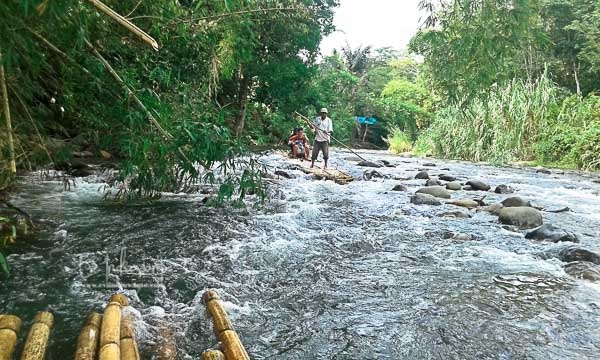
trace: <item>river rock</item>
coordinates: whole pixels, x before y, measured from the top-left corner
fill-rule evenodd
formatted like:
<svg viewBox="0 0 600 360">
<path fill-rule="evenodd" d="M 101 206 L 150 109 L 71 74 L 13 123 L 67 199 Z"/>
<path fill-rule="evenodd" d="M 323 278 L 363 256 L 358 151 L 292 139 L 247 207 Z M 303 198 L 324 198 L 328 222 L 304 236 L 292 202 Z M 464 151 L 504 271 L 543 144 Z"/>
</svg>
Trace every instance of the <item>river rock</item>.
<svg viewBox="0 0 600 360">
<path fill-rule="evenodd" d="M 572 242 L 576 243 L 579 242 L 578 237 L 574 234 L 561 229 L 553 225 L 549 224 L 545 224 L 531 231 L 525 235 L 525 238 L 528 239 L 540 241 L 545 241 L 557 243 L 558 242 Z"/>
<path fill-rule="evenodd" d="M 287 179 L 293 179 L 294 177 L 294 176 L 282 170 L 276 170 L 275 173 L 275 175 L 280 176 Z"/>
<path fill-rule="evenodd" d="M 423 179 L 428 180 L 430 178 L 428 172 L 426 171 L 420 171 L 415 177 L 415 179 Z"/>
<path fill-rule="evenodd" d="M 450 199 L 451 198 L 451 194 L 443 187 L 439 186 L 433 186 L 429 187 L 426 187 L 418 190 L 417 193 L 423 194 L 427 194 L 438 198 Z"/>
<path fill-rule="evenodd" d="M 477 191 L 489 191 L 491 188 L 488 184 L 480 180 L 471 180 L 467 182 L 466 185 L 471 186 L 471 189 Z"/>
<path fill-rule="evenodd" d="M 528 201 L 520 197 L 511 197 L 506 199 L 501 202 L 504 207 L 531 207 L 531 203 Z"/>
<path fill-rule="evenodd" d="M 403 192 L 409 191 L 408 190 L 405 185 L 399 184 L 397 186 L 396 184 L 392 190 L 392 191 Z"/>
<path fill-rule="evenodd" d="M 560 250 L 558 256 L 560 260 L 564 262 L 568 262 L 583 261 L 593 263 L 599 266 L 600 262 L 600 255 L 585 249 L 574 247 L 568 247 Z"/>
<path fill-rule="evenodd" d="M 466 185 L 462 187 L 463 190 L 468 191 L 472 191 L 473 189 L 470 185 Z"/>
<path fill-rule="evenodd" d="M 485 211 L 497 216 L 504 207 L 501 203 L 494 203 L 494 204 L 484 207 L 480 208 L 481 211 Z"/>
<path fill-rule="evenodd" d="M 499 221 L 503 224 L 510 225 L 514 225 L 519 227 L 523 229 L 535 228 L 541 226 L 543 222 L 542 214 L 536 209 L 529 207 L 505 207 L 499 211 Z"/>
<path fill-rule="evenodd" d="M 435 167 L 438 166 L 434 163 L 424 163 L 423 166 L 430 167 Z"/>
<path fill-rule="evenodd" d="M 438 206 L 442 205 L 440 201 L 435 197 L 431 195 L 422 193 L 416 193 L 416 194 L 412 196 L 410 200 L 412 204 L 419 205 L 427 205 Z"/>
<path fill-rule="evenodd" d="M 465 212 L 461 211 L 450 211 L 446 212 L 443 212 L 436 215 L 439 217 L 444 217 L 457 218 L 464 219 L 471 218 L 473 217 L 469 214 Z"/>
<path fill-rule="evenodd" d="M 499 185 L 495 188 L 494 192 L 498 194 L 510 194 L 514 193 L 514 189 L 507 185 Z"/>
<path fill-rule="evenodd" d="M 452 238 L 453 240 L 462 241 L 469 241 L 473 239 L 474 238 L 470 235 L 465 233 L 456 233 Z"/>
<path fill-rule="evenodd" d="M 547 175 L 552 174 L 552 171 L 548 169 L 544 168 L 537 168 L 536 171 L 536 173 L 549 174 Z"/>
<path fill-rule="evenodd" d="M 428 187 L 433 186 L 441 186 L 443 185 L 438 179 L 432 178 L 428 180 L 427 181 L 425 185 L 426 186 Z"/>
<path fill-rule="evenodd" d="M 479 207 L 479 203 L 473 200 L 469 199 L 457 199 L 445 203 L 447 204 L 472 209 Z"/>
<path fill-rule="evenodd" d="M 379 178 L 384 178 L 384 175 L 379 172 L 375 170 L 369 170 L 371 171 L 366 171 L 363 173 L 363 177 L 365 180 L 369 180 Z"/>
<path fill-rule="evenodd" d="M 449 182 L 453 182 L 457 180 L 457 178 L 453 176 L 445 174 L 443 174 L 439 176 L 439 179 L 445 181 Z"/>
<path fill-rule="evenodd" d="M 589 262 L 578 261 L 576 262 L 572 262 L 563 266 L 566 273 L 576 278 L 589 280 L 592 281 L 600 281 L 600 266 L 594 264 Z"/>
<path fill-rule="evenodd" d="M 380 163 L 381 162 L 364 161 L 360 161 L 357 165 L 357 166 L 366 167 L 379 168 L 384 167 L 384 164 Z"/>
<path fill-rule="evenodd" d="M 460 182 L 456 181 L 453 181 L 446 184 L 446 189 L 456 191 L 460 191 L 462 188 L 462 186 Z"/>
</svg>

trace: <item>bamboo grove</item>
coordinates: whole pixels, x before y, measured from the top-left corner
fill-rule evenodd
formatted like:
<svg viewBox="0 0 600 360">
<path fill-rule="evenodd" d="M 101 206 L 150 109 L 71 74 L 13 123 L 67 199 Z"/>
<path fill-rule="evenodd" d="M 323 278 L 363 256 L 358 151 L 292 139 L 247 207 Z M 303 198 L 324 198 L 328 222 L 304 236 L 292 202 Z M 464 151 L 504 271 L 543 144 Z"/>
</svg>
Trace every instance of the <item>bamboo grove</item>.
<svg viewBox="0 0 600 360">
<path fill-rule="evenodd" d="M 307 87 L 313 72 L 321 38 L 332 30 L 333 9 L 337 4 L 335 0 L 310 1 L 306 0 L 268 1 L 235 0 L 161 1 L 126 1 L 8 0 L 0 3 L 0 36 L 1 62 L 7 91 L 2 97 L 6 108 L 0 140 L 3 187 L 9 182 L 15 167 L 27 170 L 52 163 L 58 168 L 72 166 L 74 153 L 88 152 L 110 156 L 119 164 L 119 174 L 115 182 L 129 195 L 153 196 L 164 190 L 174 191 L 190 184 L 200 177 L 211 177 L 211 173 L 199 172 L 199 168 L 209 169 L 216 164 L 226 168 L 235 166 L 233 159 L 243 154 L 251 141 L 248 128 L 267 134 L 273 132 L 272 117 L 304 108 Z M 233 171 L 228 183 L 230 187 L 253 186 L 253 171 Z M 132 23 L 137 30 L 122 25 Z"/>
</svg>

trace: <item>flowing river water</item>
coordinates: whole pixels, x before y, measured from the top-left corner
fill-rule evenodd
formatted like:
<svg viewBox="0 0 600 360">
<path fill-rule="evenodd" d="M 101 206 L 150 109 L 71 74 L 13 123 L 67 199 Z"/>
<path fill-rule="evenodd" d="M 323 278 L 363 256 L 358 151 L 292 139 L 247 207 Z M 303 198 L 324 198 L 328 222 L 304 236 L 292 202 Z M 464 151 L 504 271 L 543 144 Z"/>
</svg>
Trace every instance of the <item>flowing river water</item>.
<svg viewBox="0 0 600 360">
<path fill-rule="evenodd" d="M 280 179 L 271 187 L 272 199 L 262 208 L 205 207 L 199 201 L 204 195 L 167 195 L 155 203 L 122 206 L 103 201 L 99 182 L 78 180 L 76 187 L 64 192 L 62 182 L 30 181 L 11 201 L 47 224 L 35 241 L 15 245 L 9 258 L 13 276 L 0 284 L 0 312 L 18 314 L 28 323 L 38 310 L 51 310 L 56 318 L 47 359 L 61 359 L 72 356 L 79 329 L 90 310 L 100 311 L 111 293 L 122 290 L 131 298 L 143 358 L 151 358 L 152 346 L 161 338 L 161 323 L 173 326 L 180 359 L 198 359 L 204 350 L 218 345 L 200 299 L 207 288 L 219 291 L 236 328 L 253 359 L 596 359 L 600 349 L 600 284 L 567 276 L 560 261 L 553 254 L 569 244 L 540 243 L 525 239 L 522 233 L 506 231 L 490 213 L 471 211 L 471 219 L 440 218 L 435 214 L 458 209 L 448 204 L 440 207 L 412 205 L 408 195 L 423 186 L 424 180 L 401 180 L 415 175 L 428 161 L 437 164 L 429 172 L 451 174 L 463 179 L 481 178 L 493 185 L 508 184 L 537 205 L 549 208 L 570 207 L 573 212 L 544 214 L 544 221 L 580 234 L 581 247 L 600 252 L 600 185 L 589 175 L 575 173 L 546 175 L 527 169 L 501 168 L 460 162 L 397 157 L 381 152 L 362 152 L 370 160 L 386 159 L 398 167 L 376 169 L 388 178 L 338 185 L 330 181 L 317 181 L 297 170 L 285 170 L 296 178 Z M 366 169 L 347 159 L 351 154 L 334 150 L 330 164 L 359 178 Z M 285 169 L 291 162 L 272 152 L 261 157 L 262 163 Z M 448 232 L 469 234 L 473 240 L 446 239 Z M 458 191 L 453 198 L 482 197 L 481 193 Z M 390 192 L 396 183 L 408 186 L 409 192 Z M 487 203 L 507 197 L 489 192 Z"/>
</svg>

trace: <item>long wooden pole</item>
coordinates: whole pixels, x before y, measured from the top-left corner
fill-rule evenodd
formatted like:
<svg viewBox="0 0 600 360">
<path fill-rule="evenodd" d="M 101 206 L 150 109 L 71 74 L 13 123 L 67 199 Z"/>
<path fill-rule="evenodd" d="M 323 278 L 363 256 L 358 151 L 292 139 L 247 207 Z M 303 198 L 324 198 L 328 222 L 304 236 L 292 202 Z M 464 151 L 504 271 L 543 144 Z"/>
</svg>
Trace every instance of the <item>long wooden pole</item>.
<svg viewBox="0 0 600 360">
<path fill-rule="evenodd" d="M 349 147 L 339 140 L 334 137 L 335 136 L 330 135 L 331 139 L 332 139 L 338 143 L 343 147 L 347 149 L 362 160 L 367 162 L 367 160 L 354 151 Z M 309 118 L 301 114 L 296 111 L 295 114 L 305 121 L 307 125 L 314 129 L 318 131 L 321 131 L 318 129 L 311 123 Z"/>
<path fill-rule="evenodd" d="M 8 93 L 6 85 L 5 72 L 3 62 L 3 58 L 2 53 L 0 48 L 0 88 L 3 101 L 3 111 L 5 119 L 6 124 L 8 141 L 9 153 L 10 169 L 11 173 L 16 174 L 16 166 L 14 144 L 12 125 L 11 121 L 9 104 Z"/>
<path fill-rule="evenodd" d="M 237 334 L 234 330 L 232 325 L 222 304 L 219 295 L 214 291 L 210 290 L 204 294 L 202 299 L 209 313 L 213 320 L 213 330 L 221 342 L 223 347 L 223 352 L 227 360 L 250 360 L 250 358 Z"/>
<path fill-rule="evenodd" d="M 155 51 L 159 49 L 158 42 L 149 35 L 125 18 L 100 1 L 98 0 L 87 0 L 92 4 L 99 10 L 107 15 L 132 32 L 139 37 L 144 41 L 152 46 Z"/>
</svg>

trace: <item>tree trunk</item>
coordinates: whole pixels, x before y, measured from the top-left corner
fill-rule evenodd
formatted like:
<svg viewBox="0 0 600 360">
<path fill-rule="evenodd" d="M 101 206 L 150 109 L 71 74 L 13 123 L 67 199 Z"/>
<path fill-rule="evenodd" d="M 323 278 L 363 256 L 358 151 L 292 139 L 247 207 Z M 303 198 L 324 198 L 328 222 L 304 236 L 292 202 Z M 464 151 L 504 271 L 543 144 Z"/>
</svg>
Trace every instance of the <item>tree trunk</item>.
<svg viewBox="0 0 600 360">
<path fill-rule="evenodd" d="M 13 135 L 9 104 L 8 93 L 6 85 L 6 81 L 5 76 L 4 67 L 2 63 L 2 54 L 0 49 L 0 88 L 3 101 L 3 110 L 6 122 L 9 152 L 10 170 L 13 174 L 16 174 L 16 165 L 15 156 Z"/>
<path fill-rule="evenodd" d="M 579 67 L 579 65 L 576 65 L 575 61 L 573 64 L 574 70 L 574 76 L 575 78 L 577 95 L 580 97 L 582 96 L 580 82 L 578 73 Z"/>
<path fill-rule="evenodd" d="M 368 132 L 368 125 L 365 121 L 365 130 L 363 136 L 362 142 L 365 143 L 366 141 L 367 136 Z"/>
<path fill-rule="evenodd" d="M 244 76 L 241 64 L 238 69 L 239 86 L 238 91 L 238 113 L 236 118 L 235 129 L 235 135 L 238 139 L 242 135 L 245 125 L 246 111 L 247 105 L 248 89 L 249 83 L 248 79 Z"/>
</svg>

